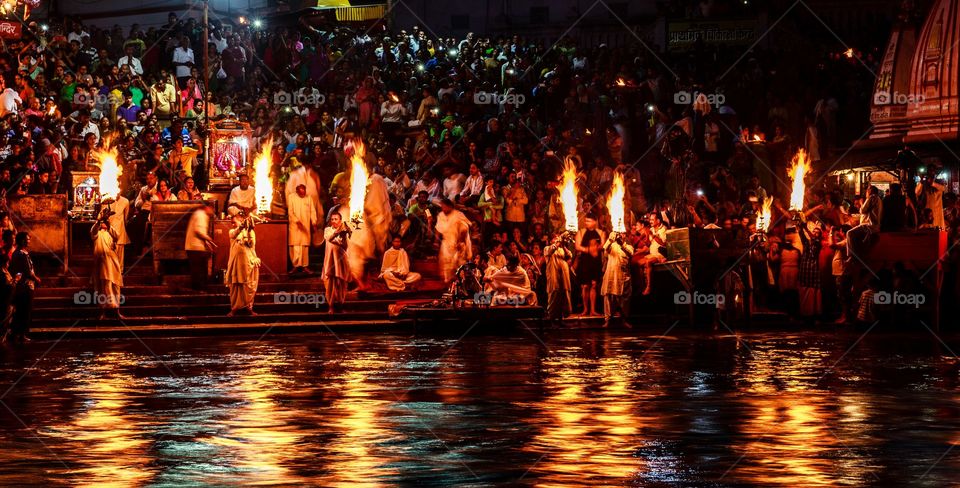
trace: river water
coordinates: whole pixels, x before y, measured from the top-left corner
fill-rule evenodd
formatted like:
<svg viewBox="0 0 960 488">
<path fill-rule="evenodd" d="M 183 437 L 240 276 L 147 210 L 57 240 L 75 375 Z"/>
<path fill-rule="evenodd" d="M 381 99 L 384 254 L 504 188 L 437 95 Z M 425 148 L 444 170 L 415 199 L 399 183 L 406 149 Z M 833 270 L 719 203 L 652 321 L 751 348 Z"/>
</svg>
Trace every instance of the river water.
<svg viewBox="0 0 960 488">
<path fill-rule="evenodd" d="M 845 332 L 773 332 L 720 335 L 671 331 L 667 334 L 590 332 L 535 335 L 524 331 L 511 336 L 421 337 L 376 334 L 271 336 L 266 338 L 84 340 L 30 343 L 26 348 L 0 350 L 0 485 L 143 486 L 305 485 L 322 486 L 626 486 L 828 486 L 849 485 L 948 486 L 960 480 L 960 419 L 960 363 L 951 351 L 960 349 L 960 340 L 937 338 L 927 331 L 908 334 Z"/>
</svg>

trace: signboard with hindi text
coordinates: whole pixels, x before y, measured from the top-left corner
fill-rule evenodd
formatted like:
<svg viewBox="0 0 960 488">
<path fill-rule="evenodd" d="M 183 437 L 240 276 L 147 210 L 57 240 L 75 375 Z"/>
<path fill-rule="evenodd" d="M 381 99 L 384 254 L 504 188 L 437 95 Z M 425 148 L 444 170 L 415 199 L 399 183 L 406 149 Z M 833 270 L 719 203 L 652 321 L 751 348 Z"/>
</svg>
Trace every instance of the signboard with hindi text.
<svg viewBox="0 0 960 488">
<path fill-rule="evenodd" d="M 0 20 L 0 38 L 7 39 L 18 39 L 21 37 L 22 27 L 19 22 L 6 20 Z"/>
<path fill-rule="evenodd" d="M 691 49 L 695 46 L 698 39 L 702 39 L 703 43 L 707 45 L 751 45 L 760 37 L 760 23 L 755 20 L 717 20 L 698 22 L 685 21 L 667 22 L 667 39 L 666 45 L 669 50 L 686 50 Z"/>
</svg>

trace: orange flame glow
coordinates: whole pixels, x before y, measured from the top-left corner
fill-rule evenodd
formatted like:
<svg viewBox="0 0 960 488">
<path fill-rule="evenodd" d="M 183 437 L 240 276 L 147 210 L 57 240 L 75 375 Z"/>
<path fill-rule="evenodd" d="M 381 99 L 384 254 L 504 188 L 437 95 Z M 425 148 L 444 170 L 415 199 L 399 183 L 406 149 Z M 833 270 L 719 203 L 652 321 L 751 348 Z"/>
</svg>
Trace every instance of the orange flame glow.
<svg viewBox="0 0 960 488">
<path fill-rule="evenodd" d="M 91 158 L 99 162 L 98 166 L 100 170 L 99 181 L 99 192 L 101 197 L 101 201 L 109 199 L 116 199 L 120 192 L 120 177 L 123 171 L 121 166 L 118 161 L 118 151 L 115 147 L 111 148 L 111 141 L 109 137 L 105 137 L 103 141 L 103 148 L 97 148 L 91 153 Z"/>
<path fill-rule="evenodd" d="M 793 159 L 788 174 L 792 181 L 792 187 L 789 210 L 801 211 L 803 208 L 805 193 L 805 186 L 804 179 L 811 169 L 810 162 L 807 154 L 804 149 L 800 149 Z"/>
<path fill-rule="evenodd" d="M 613 181 L 609 197 L 607 203 L 607 207 L 611 218 L 612 228 L 614 232 L 622 233 L 626 232 L 625 223 L 625 211 L 624 207 L 625 189 L 622 173 L 615 172 Z"/>
<path fill-rule="evenodd" d="M 349 207 L 350 221 L 358 224 L 363 222 L 364 210 L 368 179 L 368 174 L 364 160 L 365 152 L 365 147 L 362 141 L 358 139 L 351 144 L 353 148 L 353 153 L 351 157 L 351 169 Z"/>
<path fill-rule="evenodd" d="M 575 165 L 568 161 L 564 169 L 562 181 L 560 189 L 560 195 L 565 221 L 565 230 L 571 232 L 578 232 L 577 197 L 576 181 L 577 171 Z"/>
<path fill-rule="evenodd" d="M 274 190 L 273 183 L 271 176 L 273 139 L 268 139 L 262 146 L 260 151 L 256 156 L 254 160 L 254 187 L 256 198 L 257 214 L 265 214 L 270 212 L 273 199 Z"/>
<path fill-rule="evenodd" d="M 771 210 L 773 201 L 773 197 L 765 197 L 762 207 L 757 213 L 756 227 L 758 232 L 764 233 L 768 231 L 771 223 Z"/>
</svg>

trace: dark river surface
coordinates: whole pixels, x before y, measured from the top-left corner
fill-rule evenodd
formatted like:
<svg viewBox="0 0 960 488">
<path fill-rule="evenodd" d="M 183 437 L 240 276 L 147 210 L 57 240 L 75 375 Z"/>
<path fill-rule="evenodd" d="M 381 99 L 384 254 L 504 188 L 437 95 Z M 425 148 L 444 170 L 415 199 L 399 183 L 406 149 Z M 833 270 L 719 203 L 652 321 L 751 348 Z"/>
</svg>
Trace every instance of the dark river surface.
<svg viewBox="0 0 960 488">
<path fill-rule="evenodd" d="M 323 334 L 237 338 L 92 340 L 30 343 L 26 348 L 0 350 L 0 485 L 173 486 L 273 485 L 304 486 L 624 486 L 958 486 L 960 478 L 960 412 L 960 363 L 951 351 L 960 349 L 960 336 L 940 340 L 927 331 L 905 334 L 820 331 L 744 333 L 740 336 L 672 331 L 665 336 L 650 332 L 553 332 L 540 339 L 522 331 L 510 336 L 431 337 L 361 334 Z"/>
</svg>

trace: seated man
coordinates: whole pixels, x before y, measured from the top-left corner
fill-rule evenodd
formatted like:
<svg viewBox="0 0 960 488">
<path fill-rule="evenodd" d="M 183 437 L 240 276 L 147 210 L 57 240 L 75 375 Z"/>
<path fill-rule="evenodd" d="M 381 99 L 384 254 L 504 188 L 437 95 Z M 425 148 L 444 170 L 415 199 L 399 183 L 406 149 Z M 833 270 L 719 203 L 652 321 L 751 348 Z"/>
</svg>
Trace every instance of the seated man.
<svg viewBox="0 0 960 488">
<path fill-rule="evenodd" d="M 232 217 L 239 214 L 245 216 L 249 215 L 256 210 L 256 198 L 255 189 L 250 186 L 250 176 L 244 173 L 239 176 L 239 185 L 231 190 L 228 200 L 227 207 L 227 213 Z"/>
<path fill-rule="evenodd" d="M 649 253 L 645 256 L 637 261 L 637 265 L 642 266 L 644 270 L 645 288 L 642 295 L 650 295 L 651 291 L 651 284 L 652 268 L 654 264 L 662 263 L 667 260 L 660 250 L 666 243 L 666 228 L 661 219 L 660 214 L 656 213 L 652 213 L 649 217 L 650 228 L 649 229 Z"/>
<path fill-rule="evenodd" d="M 392 247 L 386 250 L 384 254 L 379 278 L 383 279 L 386 283 L 388 288 L 393 291 L 404 291 L 408 285 L 412 285 L 421 279 L 421 275 L 415 272 L 411 272 L 409 258 L 406 251 L 402 246 L 402 241 L 400 237 L 396 235 L 392 239 Z"/>
<path fill-rule="evenodd" d="M 485 278 L 488 291 L 493 294 L 492 305 L 536 305 L 538 300 L 532 288 L 527 274 L 523 268 L 519 266 L 519 257 L 512 256 L 507 259 L 507 265 Z"/>
</svg>

